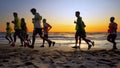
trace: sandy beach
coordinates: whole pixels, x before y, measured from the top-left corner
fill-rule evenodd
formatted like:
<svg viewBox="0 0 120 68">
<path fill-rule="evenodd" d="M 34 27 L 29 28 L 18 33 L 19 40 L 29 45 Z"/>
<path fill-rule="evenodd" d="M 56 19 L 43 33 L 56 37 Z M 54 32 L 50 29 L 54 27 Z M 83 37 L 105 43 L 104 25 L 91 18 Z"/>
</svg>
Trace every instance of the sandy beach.
<svg viewBox="0 0 120 68">
<path fill-rule="evenodd" d="M 120 50 L 113 51 L 104 49 L 92 49 L 88 51 L 87 49 L 74 49 L 69 46 L 58 46 L 50 47 L 50 48 L 46 46 L 47 47 L 41 48 L 37 46 L 33 49 L 32 49 L 25 47 L 20 47 L 18 46 L 12 47 L 7 44 L 0 44 L 0 68 L 120 68 Z"/>
</svg>

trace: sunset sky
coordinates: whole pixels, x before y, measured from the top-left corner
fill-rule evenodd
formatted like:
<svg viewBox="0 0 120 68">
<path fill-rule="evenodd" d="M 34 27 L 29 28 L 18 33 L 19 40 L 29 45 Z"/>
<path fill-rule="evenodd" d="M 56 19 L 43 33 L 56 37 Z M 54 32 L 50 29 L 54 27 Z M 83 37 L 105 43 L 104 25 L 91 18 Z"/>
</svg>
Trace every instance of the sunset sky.
<svg viewBox="0 0 120 68">
<path fill-rule="evenodd" d="M 110 17 L 113 16 L 116 18 L 115 21 L 117 24 L 118 22 L 118 30 L 120 33 L 120 27 L 119 29 L 120 21 L 120 0 L 0 0 L 0 31 L 5 31 L 6 23 L 7 22 L 11 22 L 13 19 L 13 12 L 17 12 L 19 17 L 21 18 L 25 18 L 28 28 L 30 32 L 33 30 L 32 18 L 35 17 L 31 14 L 30 9 L 32 8 L 36 8 L 38 13 L 44 18 L 46 18 L 48 23 L 54 27 L 49 31 L 54 32 L 75 32 L 75 27 L 74 20 L 76 20 L 75 13 L 75 11 L 80 11 L 84 22 L 85 22 L 86 26 L 86 31 L 89 32 L 106 32 L 108 28 L 109 20 Z M 10 25 L 13 27 L 13 24 Z"/>
</svg>

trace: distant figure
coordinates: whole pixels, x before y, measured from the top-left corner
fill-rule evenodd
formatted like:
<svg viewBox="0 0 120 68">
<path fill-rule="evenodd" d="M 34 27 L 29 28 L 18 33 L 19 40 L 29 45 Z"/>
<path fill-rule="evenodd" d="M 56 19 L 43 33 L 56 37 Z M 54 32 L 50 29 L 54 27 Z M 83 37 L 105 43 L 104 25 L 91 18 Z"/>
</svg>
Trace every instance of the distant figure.
<svg viewBox="0 0 120 68">
<path fill-rule="evenodd" d="M 92 44 L 94 46 L 94 42 L 91 41 L 92 40 L 86 39 L 86 32 L 85 32 L 85 27 L 87 26 L 84 24 L 84 22 L 82 21 L 82 17 L 80 17 L 80 12 L 79 11 L 76 11 L 75 15 L 77 17 L 77 21 L 74 22 L 76 24 L 76 34 L 75 34 L 75 40 L 76 40 L 75 45 L 73 48 L 77 48 L 78 39 L 79 39 L 79 47 L 81 43 L 81 37 L 88 44 L 88 51 L 91 48 Z M 89 43 L 89 42 L 91 42 Z M 90 43 L 92 43 L 90 44 Z"/>
<path fill-rule="evenodd" d="M 28 43 L 29 46 L 30 40 L 28 39 L 29 33 L 28 35 L 28 31 L 25 20 L 24 18 L 21 18 L 21 34 L 25 42 Z M 24 42 L 24 46 L 26 47 L 27 46 Z"/>
<path fill-rule="evenodd" d="M 115 18 L 113 17 L 111 17 L 110 20 L 109 28 L 108 31 L 109 35 L 107 36 L 107 40 L 112 43 L 113 43 L 113 47 L 112 50 L 116 50 L 117 49 L 115 40 L 117 36 L 117 23 L 114 22 Z"/>
<path fill-rule="evenodd" d="M 35 38 L 38 33 L 39 35 L 42 39 L 47 41 L 49 45 L 49 48 L 51 46 L 52 42 L 52 41 L 42 36 L 42 29 L 41 24 L 42 16 L 40 16 L 40 14 L 36 12 L 36 10 L 37 9 L 33 8 L 32 7 L 31 12 L 34 16 L 33 20 L 32 18 L 33 21 L 32 21 L 34 25 L 33 35 L 32 40 L 32 46 L 31 44 L 30 48 L 34 48 Z"/>
<path fill-rule="evenodd" d="M 48 39 L 48 31 L 53 27 L 47 23 L 45 18 L 44 20 L 43 18 L 43 29 L 44 37 Z M 42 43 L 41 47 L 44 47 L 45 40 L 43 38 L 43 45 Z M 53 42 L 53 47 L 55 43 L 56 42 Z"/>
<path fill-rule="evenodd" d="M 13 14 L 14 18 L 14 21 L 11 22 L 14 24 L 14 31 L 15 29 L 14 36 L 14 41 L 11 45 L 11 46 L 15 46 L 16 38 L 17 35 L 19 37 L 21 41 L 21 45 L 23 45 L 23 42 L 24 40 L 21 35 L 21 22 L 19 18 L 18 19 L 18 15 L 15 11 Z"/>
<path fill-rule="evenodd" d="M 12 41 L 13 43 L 13 40 L 11 36 L 12 34 L 12 29 L 9 22 L 7 22 L 6 25 L 6 34 L 5 38 L 9 41 L 9 45 Z"/>
</svg>

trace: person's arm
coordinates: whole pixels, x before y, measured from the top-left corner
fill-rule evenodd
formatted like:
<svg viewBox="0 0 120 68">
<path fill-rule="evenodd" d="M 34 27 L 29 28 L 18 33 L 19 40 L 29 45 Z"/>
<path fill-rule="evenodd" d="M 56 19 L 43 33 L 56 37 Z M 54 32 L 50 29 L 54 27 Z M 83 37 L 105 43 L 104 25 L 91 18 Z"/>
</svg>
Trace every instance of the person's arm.
<svg viewBox="0 0 120 68">
<path fill-rule="evenodd" d="M 74 21 L 75 24 L 78 22 Z"/>
<path fill-rule="evenodd" d="M 115 22 L 116 27 L 115 28 L 117 31 L 117 26 L 118 26 Z"/>
<path fill-rule="evenodd" d="M 48 29 L 48 31 L 53 27 L 47 23 Z"/>
<path fill-rule="evenodd" d="M 82 21 L 83 27 L 86 27 L 85 23 Z"/>
</svg>

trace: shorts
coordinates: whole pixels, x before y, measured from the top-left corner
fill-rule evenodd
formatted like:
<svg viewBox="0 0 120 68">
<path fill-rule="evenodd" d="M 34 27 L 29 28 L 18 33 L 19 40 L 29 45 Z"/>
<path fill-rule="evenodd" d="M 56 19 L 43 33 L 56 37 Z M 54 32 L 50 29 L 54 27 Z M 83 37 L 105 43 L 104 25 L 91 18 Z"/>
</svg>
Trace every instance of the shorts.
<svg viewBox="0 0 120 68">
<path fill-rule="evenodd" d="M 117 36 L 117 34 L 109 34 L 107 37 L 107 39 L 111 39 L 115 40 Z"/>
<path fill-rule="evenodd" d="M 75 36 L 86 37 L 86 33 L 85 30 L 77 30 Z"/>
<path fill-rule="evenodd" d="M 35 28 L 33 32 L 33 35 L 38 35 L 36 34 L 42 35 L 42 28 Z"/>
</svg>

